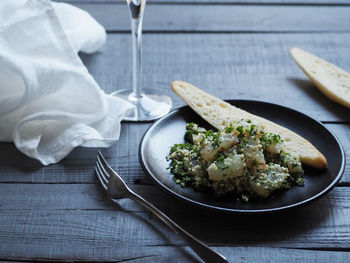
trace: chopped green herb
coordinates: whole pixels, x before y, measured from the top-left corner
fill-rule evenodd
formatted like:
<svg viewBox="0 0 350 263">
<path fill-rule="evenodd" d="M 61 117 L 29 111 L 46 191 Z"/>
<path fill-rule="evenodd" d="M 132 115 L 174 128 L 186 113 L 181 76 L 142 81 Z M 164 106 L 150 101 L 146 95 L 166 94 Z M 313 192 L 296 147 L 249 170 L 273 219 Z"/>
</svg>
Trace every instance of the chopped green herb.
<svg viewBox="0 0 350 263">
<path fill-rule="evenodd" d="M 224 162 L 225 157 L 223 156 L 225 155 L 220 155 L 222 156 L 219 156 L 216 160 L 217 163 L 221 163 Z"/>
<path fill-rule="evenodd" d="M 254 130 L 256 126 L 257 125 L 252 124 L 250 128 L 250 134 L 253 134 Z"/>
<path fill-rule="evenodd" d="M 174 153 L 175 151 L 185 149 L 190 151 L 194 151 L 192 152 L 199 154 L 199 150 L 196 146 L 189 143 L 185 143 L 183 144 L 176 144 L 172 146 L 170 150 L 170 154 Z"/>
<path fill-rule="evenodd" d="M 220 130 L 219 132 L 215 132 L 212 130 L 208 130 L 205 134 L 206 136 L 211 142 L 214 148 L 215 146 L 215 148 L 219 147 L 220 139 Z"/>
<path fill-rule="evenodd" d="M 223 196 L 232 194 L 241 199 L 253 200 L 257 197 L 266 197 L 273 191 L 280 189 L 287 189 L 294 185 L 303 185 L 304 183 L 302 166 L 298 156 L 284 152 L 283 145 L 276 145 L 284 142 L 278 134 L 268 133 L 264 131 L 250 120 L 242 120 L 228 125 L 221 131 L 207 130 L 194 123 L 190 123 L 186 125 L 185 143 L 172 145 L 167 158 L 170 162 L 169 168 L 173 176 L 173 180 L 182 187 L 190 186 L 196 190 L 203 191 L 212 191 L 217 196 Z M 225 133 L 231 135 L 226 137 Z"/>
<path fill-rule="evenodd" d="M 193 128 L 195 124 L 192 122 L 190 124 L 189 122 L 186 126 L 186 129 L 191 128 Z"/>
<path fill-rule="evenodd" d="M 243 126 L 239 126 L 235 129 L 242 135 L 243 135 Z"/>
<path fill-rule="evenodd" d="M 283 141 L 280 136 L 280 135 L 275 134 L 271 133 L 265 133 L 260 140 L 267 145 L 269 145 L 273 143 L 274 144 L 282 143 Z"/>
<path fill-rule="evenodd" d="M 230 126 L 225 127 L 225 132 L 227 133 L 231 133 L 233 131 L 233 127 L 231 122 L 230 125 Z"/>
</svg>

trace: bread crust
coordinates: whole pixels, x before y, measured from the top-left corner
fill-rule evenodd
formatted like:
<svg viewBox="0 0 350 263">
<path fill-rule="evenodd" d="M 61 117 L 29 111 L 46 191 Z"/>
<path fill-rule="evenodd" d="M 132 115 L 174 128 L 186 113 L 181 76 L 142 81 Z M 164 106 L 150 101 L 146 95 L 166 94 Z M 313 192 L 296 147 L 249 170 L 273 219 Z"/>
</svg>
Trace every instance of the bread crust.
<svg viewBox="0 0 350 263">
<path fill-rule="evenodd" d="M 349 73 L 334 65 L 318 57 L 299 48 L 293 47 L 290 51 L 292 57 L 297 64 L 310 79 L 320 91 L 324 94 L 330 99 L 346 107 L 350 108 L 350 73 Z"/>
<path fill-rule="evenodd" d="M 268 132 L 279 134 L 284 141 L 287 151 L 297 153 L 300 157 L 301 162 L 317 169 L 325 169 L 327 166 L 327 161 L 323 154 L 318 151 L 310 142 L 292 131 L 273 122 L 243 110 L 232 105 L 207 93 L 191 84 L 184 81 L 173 81 L 171 85 L 172 90 L 190 106 L 193 110 L 214 127 L 218 129 L 222 129 L 230 123 L 244 119 L 249 119 L 263 128 Z"/>
</svg>

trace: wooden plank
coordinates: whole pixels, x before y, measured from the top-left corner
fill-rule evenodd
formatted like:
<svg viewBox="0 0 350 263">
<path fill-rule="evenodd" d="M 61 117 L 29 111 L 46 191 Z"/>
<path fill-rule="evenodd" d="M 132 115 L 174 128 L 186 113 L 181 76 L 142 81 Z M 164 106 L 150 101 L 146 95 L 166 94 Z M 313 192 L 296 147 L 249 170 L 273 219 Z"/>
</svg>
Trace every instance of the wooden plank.
<svg viewBox="0 0 350 263">
<path fill-rule="evenodd" d="M 333 132 L 340 142 L 343 148 L 345 155 L 345 170 L 342 178 L 340 182 L 340 184 L 344 185 L 348 185 L 350 182 L 350 139 L 349 141 L 350 135 L 350 125 L 348 124 L 341 125 L 333 124 L 327 124 L 326 127 L 332 132 Z"/>
<path fill-rule="evenodd" d="M 5 143 L 0 143 L 0 183 L 9 183 L 13 182 L 22 183 L 31 183 L 38 184 L 43 183 L 47 184 L 64 183 L 95 183 L 95 176 L 93 171 L 97 153 L 97 149 L 83 148 L 77 148 L 60 163 L 44 167 L 37 162 L 25 156 L 17 150 L 13 144 Z M 120 140 L 117 144 L 103 151 L 104 154 L 110 163 L 123 177 L 129 185 L 151 185 L 153 184 L 143 172 L 138 161 L 138 146 L 142 136 L 150 124 L 132 123 L 122 124 L 122 130 Z M 326 124 L 327 127 L 335 134 L 342 144 L 345 152 L 346 160 L 346 165 L 345 172 L 341 181 L 342 184 L 350 184 L 350 124 Z"/>
<path fill-rule="evenodd" d="M 143 75 L 143 82 L 145 86 L 152 87 L 170 95 L 174 99 L 174 107 L 184 104 L 169 89 L 171 81 L 178 79 L 186 80 L 211 93 L 220 98 L 252 99 L 261 100 L 284 105 L 305 113 L 316 119 L 324 121 L 350 121 L 349 109 L 332 102 L 317 90 L 294 62 L 289 54 L 289 49 L 294 46 L 303 48 L 336 64 L 346 70 L 350 71 L 350 64 L 348 59 L 350 55 L 348 45 L 350 38 L 350 34 L 160 34 L 150 34 L 144 36 L 143 55 L 144 60 Z M 129 47 L 130 39 L 129 35 L 111 34 L 107 42 L 104 51 L 88 56 L 83 54 L 82 59 L 91 73 L 104 90 L 110 92 L 130 86 L 131 74 L 131 52 Z"/>
<path fill-rule="evenodd" d="M 13 184 L 0 184 L 0 195 L 1 201 L 0 206 L 0 210 L 46 210 L 44 211 L 55 210 L 114 210 L 116 204 L 113 202 L 108 200 L 102 192 L 97 184 L 22 184 L 17 183 Z M 165 202 L 167 195 L 155 186 L 153 185 L 131 185 L 132 189 L 139 194 L 146 197 L 151 202 L 161 204 L 161 208 L 164 209 L 170 206 L 169 202 Z M 123 200 L 117 202 L 122 205 L 125 211 L 140 212 L 145 210 L 133 201 Z"/>
<path fill-rule="evenodd" d="M 16 251 L 22 249 L 27 249 L 32 253 L 34 247 L 35 255 L 34 259 L 47 262 L 53 260 L 61 260 L 63 261 L 72 260 L 80 262 L 91 262 L 90 257 L 94 262 L 101 261 L 111 262 L 111 260 L 115 262 L 146 263 L 162 262 L 175 263 L 181 262 L 185 263 L 190 262 L 201 262 L 197 256 L 195 256 L 189 247 L 157 246 L 139 246 L 136 248 L 131 248 L 127 246 L 117 246 L 113 249 L 106 247 L 98 247 L 89 249 L 86 255 L 81 256 L 77 255 L 78 253 L 67 254 L 53 247 L 55 253 L 49 257 L 40 255 L 43 253 L 37 252 L 36 246 L 27 246 L 24 248 L 21 246 L 17 247 Z M 261 247 L 215 247 L 216 250 L 226 256 L 229 262 L 242 262 L 246 263 L 267 262 L 284 262 L 323 263 L 333 262 L 344 263 L 348 262 L 349 252 L 323 251 L 314 251 L 310 250 Z M 11 260 L 13 258 L 16 260 L 27 257 L 15 256 L 9 256 L 10 261 L 0 261 L 1 263 L 13 262 L 19 262 Z M 12 248 L 9 254 L 16 249 Z"/>
<path fill-rule="evenodd" d="M 145 212 L 145 209 L 133 201 L 129 200 L 118 200 L 117 203 L 108 200 L 100 189 L 97 184 L 28 184 L 14 183 L 12 184 L 0 184 L 0 195 L 1 199 L 0 210 L 4 211 L 15 210 L 42 210 L 47 212 L 54 210 L 116 210 L 116 204 L 125 212 Z M 178 200 L 174 200 L 167 194 L 154 185 L 130 185 L 132 189 L 152 203 L 156 204 L 162 211 L 169 213 L 176 218 L 179 211 L 172 210 L 179 210 L 187 206 Z M 337 187 L 328 195 L 319 201 L 309 205 L 311 209 L 323 209 L 330 205 L 337 210 L 350 208 L 346 203 L 346 199 L 350 194 L 350 187 Z"/>
<path fill-rule="evenodd" d="M 50 205 L 55 205 L 51 199 L 45 204 L 45 199 L 41 198 L 41 204 L 49 209 L 36 209 L 30 205 L 25 210 L 5 209 L 0 209 L 0 258 L 20 260 L 29 256 L 35 259 L 61 259 L 74 260 L 83 259 L 92 261 L 97 260 L 119 260 L 118 255 L 141 257 L 144 252 L 140 254 L 135 249 L 144 246 L 152 251 L 155 247 L 180 246 L 186 245 L 181 239 L 147 211 L 131 212 L 124 209 L 124 203 L 114 209 L 108 202 L 97 209 L 76 208 L 72 209 L 62 208 L 59 201 L 57 207 L 50 209 Z M 319 200 L 311 205 L 282 214 L 256 216 L 252 217 L 221 214 L 217 214 L 193 208 L 177 201 L 163 198 L 163 202 L 171 202 L 164 211 L 184 228 L 210 245 L 220 248 L 225 247 L 265 247 L 319 250 L 348 251 L 350 247 L 350 207 L 348 203 L 350 196 L 350 189 L 342 187 L 334 189 L 328 196 Z M 74 206 L 74 202 L 70 200 L 66 203 Z M 121 252 L 127 248 L 131 249 L 127 252 Z M 94 202 L 90 202 L 94 208 Z"/>
<path fill-rule="evenodd" d="M 164 262 L 173 263 L 201 262 L 197 256 L 193 253 L 189 247 L 159 246 L 140 246 L 133 248 L 126 246 L 116 246 L 115 248 L 103 247 L 99 246 L 86 251 L 88 253 L 84 255 L 77 254 L 81 251 L 76 252 L 72 251 L 72 254 L 68 254 L 56 248 L 51 249 L 56 252 L 49 257 L 38 251 L 37 247 L 28 245 L 23 247 L 22 245 L 16 248 L 11 248 L 7 254 L 15 253 L 19 250 L 27 249 L 32 253 L 34 249 L 34 259 L 43 261 L 60 260 L 65 261 L 72 260 L 80 262 L 91 262 L 90 259 L 95 262 L 102 261 L 108 262 L 112 261 L 116 262 L 145 263 Z M 246 263 L 267 262 L 283 262 L 326 263 L 333 262 L 344 263 L 348 262 L 349 252 L 325 251 L 317 251 L 297 249 L 292 249 L 265 247 L 215 247 L 216 250 L 226 256 L 229 262 L 242 262 Z M 3 263 L 18 263 L 11 258 L 15 260 L 27 258 L 24 256 L 7 256 L 12 261 L 0 261 Z"/>
<path fill-rule="evenodd" d="M 318 7 L 310 6 L 288 6 L 240 5 L 150 5 L 145 8 L 144 23 L 144 32 L 155 31 L 170 32 L 174 31 L 187 32 L 199 31 L 206 32 L 293 32 L 349 32 L 350 20 L 350 6 L 322 6 Z M 76 3 L 77 6 L 87 11 L 97 19 L 108 31 L 130 31 L 130 20 L 128 10 L 126 5 L 105 4 L 92 4 Z"/>
<path fill-rule="evenodd" d="M 93 168 L 94 170 L 98 148 L 85 148 L 79 147 L 73 150 L 74 151 L 58 164 L 43 166 L 38 162 L 26 156 L 17 150 L 13 144 L 7 143 L 0 143 L 0 182 L 45 183 L 96 183 Z M 115 145 L 103 151 L 106 157 L 113 156 L 107 160 L 117 169 L 120 174 L 126 176 L 126 182 L 132 184 L 136 183 L 151 184 L 151 182 L 145 178 L 138 161 L 138 146 L 142 136 L 150 124 L 123 124 L 119 142 Z"/>
<path fill-rule="evenodd" d="M 335 1 L 329 0 L 217 0 L 213 1 L 207 0 L 147 0 L 148 5 L 161 3 L 162 4 L 194 4 L 192 3 L 201 4 L 213 5 L 222 4 L 245 4 L 252 5 L 250 4 L 265 5 L 277 5 L 275 4 L 284 5 L 348 5 L 350 4 L 348 0 L 333 0 Z M 58 2 L 66 2 L 75 4 L 78 3 L 92 3 L 96 4 L 107 3 L 121 4 L 125 4 L 125 0 L 55 0 Z"/>
</svg>

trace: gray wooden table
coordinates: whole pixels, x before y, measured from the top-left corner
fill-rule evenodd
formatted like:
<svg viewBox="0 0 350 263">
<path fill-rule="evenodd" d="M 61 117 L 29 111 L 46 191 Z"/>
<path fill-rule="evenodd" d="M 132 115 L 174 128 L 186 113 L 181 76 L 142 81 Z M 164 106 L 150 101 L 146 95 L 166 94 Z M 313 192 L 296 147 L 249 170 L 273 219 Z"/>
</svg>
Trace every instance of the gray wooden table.
<svg viewBox="0 0 350 263">
<path fill-rule="evenodd" d="M 331 102 L 316 89 L 291 59 L 289 49 L 294 46 L 303 48 L 350 71 L 350 1 L 340 0 L 271 0 L 219 0 L 215 1 L 199 0 L 155 0 L 149 2 L 145 12 L 143 49 L 144 67 L 143 83 L 169 95 L 173 98 L 175 108 L 184 104 L 170 90 L 170 81 L 177 79 L 189 81 L 221 98 L 234 99 L 254 99 L 281 104 L 302 112 L 322 122 L 338 136 L 344 148 L 349 164 L 350 144 L 350 110 Z M 122 200 L 117 206 L 106 199 L 96 184 L 96 179 L 93 170 L 97 149 L 76 148 L 69 156 L 59 163 L 45 167 L 21 154 L 12 144 L 0 143 L 0 260 L 15 262 L 41 261 L 120 262 L 199 262 L 198 258 L 181 239 L 147 211 L 132 201 Z M 347 164 L 343 179 L 328 195 L 309 205 L 289 213 L 249 217 L 214 213 L 194 208 L 171 198 L 155 186 L 142 172 L 138 159 L 138 143 L 151 123 L 123 123 L 120 142 L 104 151 L 108 160 L 134 190 L 154 204 L 187 230 L 200 238 L 226 256 L 232 262 L 349 262 L 350 238 L 350 170 Z M 121 0 L 100 1 L 84 0 L 71 0 L 73 4 L 89 12 L 107 28 L 108 40 L 102 51 L 92 55 L 80 55 L 83 61 L 103 90 L 110 92 L 131 86 L 131 60 L 129 20 L 126 4 Z"/>
</svg>

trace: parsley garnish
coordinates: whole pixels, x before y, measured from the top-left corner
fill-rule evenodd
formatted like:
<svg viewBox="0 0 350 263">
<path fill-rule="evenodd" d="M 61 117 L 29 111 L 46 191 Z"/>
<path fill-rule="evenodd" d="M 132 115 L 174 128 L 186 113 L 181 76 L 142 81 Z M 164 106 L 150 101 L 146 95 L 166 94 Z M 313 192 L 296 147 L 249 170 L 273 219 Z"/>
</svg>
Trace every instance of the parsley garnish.
<svg viewBox="0 0 350 263">
<path fill-rule="evenodd" d="M 225 132 L 227 133 L 231 133 L 233 131 L 233 127 L 231 122 L 230 125 L 230 126 L 225 127 Z"/>
<path fill-rule="evenodd" d="M 215 148 L 219 147 L 220 139 L 220 132 L 215 132 L 212 130 L 208 130 L 205 134 L 207 137 L 211 142 L 214 148 L 215 146 Z"/>
<path fill-rule="evenodd" d="M 257 125 L 252 124 L 250 128 L 250 134 L 253 134 L 254 130 L 256 126 Z"/>
<path fill-rule="evenodd" d="M 176 144 L 172 146 L 170 150 L 170 154 L 174 153 L 175 151 L 184 149 L 195 152 L 195 153 L 199 154 L 199 150 L 196 146 L 189 143 L 186 143 L 182 144 Z"/>
<path fill-rule="evenodd" d="M 235 129 L 242 135 L 243 135 L 243 126 L 241 126 L 243 125 L 239 126 Z"/>
</svg>

